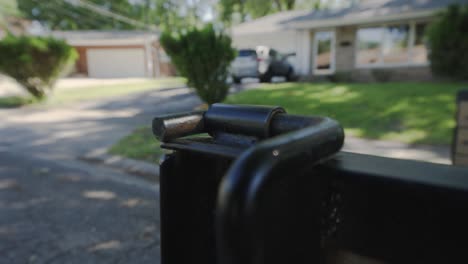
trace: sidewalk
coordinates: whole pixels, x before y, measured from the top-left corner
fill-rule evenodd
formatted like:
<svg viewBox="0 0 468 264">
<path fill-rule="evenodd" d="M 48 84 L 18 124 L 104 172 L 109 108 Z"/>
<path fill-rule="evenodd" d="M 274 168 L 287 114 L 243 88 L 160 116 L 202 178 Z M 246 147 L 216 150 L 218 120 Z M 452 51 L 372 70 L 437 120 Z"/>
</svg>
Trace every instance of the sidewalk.
<svg viewBox="0 0 468 264">
<path fill-rule="evenodd" d="M 414 145 L 399 142 L 389 141 L 373 140 L 358 138 L 347 136 L 345 139 L 345 146 L 343 147 L 343 151 L 372 155 L 401 159 L 418 160 L 428 162 L 446 164 L 451 164 L 450 155 L 450 147 L 444 146 L 436 146 Z"/>
</svg>

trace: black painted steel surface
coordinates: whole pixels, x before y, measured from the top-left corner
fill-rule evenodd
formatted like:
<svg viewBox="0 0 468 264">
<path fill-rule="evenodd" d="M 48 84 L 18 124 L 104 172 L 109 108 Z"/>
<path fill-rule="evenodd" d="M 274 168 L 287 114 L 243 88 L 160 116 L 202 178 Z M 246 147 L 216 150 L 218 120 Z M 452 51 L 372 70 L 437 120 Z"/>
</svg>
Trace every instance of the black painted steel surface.
<svg viewBox="0 0 468 264">
<path fill-rule="evenodd" d="M 350 263 L 351 259 L 359 257 L 359 263 L 461 263 L 468 261 L 465 250 L 468 245 L 468 170 L 459 167 L 385 158 L 341 152 L 337 153 L 343 144 L 343 130 L 336 121 L 326 118 L 288 115 L 280 108 L 213 105 L 207 112 L 163 117 L 153 123 L 156 135 L 163 139 L 163 147 L 175 150 L 162 162 L 160 180 L 161 202 L 161 239 L 162 263 Z M 179 138 L 173 135 L 187 135 L 207 132 L 212 136 L 185 138 Z M 190 125 L 175 125 L 181 120 L 192 120 Z"/>
</svg>

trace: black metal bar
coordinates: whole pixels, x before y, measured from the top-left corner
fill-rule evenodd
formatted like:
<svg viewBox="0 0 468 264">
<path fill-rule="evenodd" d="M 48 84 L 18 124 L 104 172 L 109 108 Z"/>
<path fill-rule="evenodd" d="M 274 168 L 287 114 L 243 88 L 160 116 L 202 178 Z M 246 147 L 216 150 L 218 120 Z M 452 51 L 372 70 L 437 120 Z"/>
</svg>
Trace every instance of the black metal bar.
<svg viewBox="0 0 468 264">
<path fill-rule="evenodd" d="M 223 179 L 218 191 L 217 214 L 217 238 L 219 254 L 219 263 L 254 263 L 254 260 L 264 264 L 261 254 L 263 238 L 258 232 L 259 228 L 257 222 L 261 196 L 267 182 L 272 180 L 275 170 L 282 166 L 294 167 L 299 166 L 313 165 L 328 158 L 342 147 L 344 136 L 342 128 L 333 120 L 324 118 L 320 123 L 280 136 L 263 141 L 243 153 L 233 164 Z"/>
<path fill-rule="evenodd" d="M 251 119 L 244 117 L 248 112 L 230 107 L 216 105 L 207 111 L 195 126 L 168 126 L 161 130 L 168 135 L 186 135 L 210 132 L 210 137 L 183 138 L 163 137 L 163 146 L 176 150 L 161 166 L 161 245 L 163 264 L 182 263 L 349 263 L 350 259 L 359 259 L 358 263 L 376 263 L 368 260 L 378 260 L 387 263 L 465 263 L 468 259 L 464 252 L 468 244 L 468 169 L 459 167 L 377 157 L 343 152 L 333 155 L 342 145 L 342 130 L 336 122 L 327 118 L 294 116 L 266 109 L 252 108 L 257 116 Z M 162 126 L 168 124 L 164 120 L 158 123 Z M 224 116 L 230 125 L 223 123 Z M 266 130 L 269 138 L 264 139 Z"/>
<path fill-rule="evenodd" d="M 222 104 L 213 104 L 205 114 L 205 123 L 210 133 L 226 133 L 239 134 L 251 136 L 255 136 L 261 138 L 268 138 L 270 135 L 270 121 L 277 113 L 285 113 L 284 109 L 280 107 L 252 106 L 238 106 Z"/>
</svg>

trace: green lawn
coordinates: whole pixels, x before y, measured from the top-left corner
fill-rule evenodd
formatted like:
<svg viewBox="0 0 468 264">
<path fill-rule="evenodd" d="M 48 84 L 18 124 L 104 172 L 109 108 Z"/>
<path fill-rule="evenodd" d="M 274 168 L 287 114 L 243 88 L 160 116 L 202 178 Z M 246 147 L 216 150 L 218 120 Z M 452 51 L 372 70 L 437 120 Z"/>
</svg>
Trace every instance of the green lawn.
<svg viewBox="0 0 468 264">
<path fill-rule="evenodd" d="M 184 80 L 181 78 L 166 78 L 162 79 L 156 79 L 132 83 L 97 86 L 86 87 L 70 89 L 58 89 L 47 99 L 46 104 L 62 104 L 80 101 L 91 100 L 120 96 L 137 92 L 141 92 L 155 89 L 176 87 L 184 85 Z"/>
<path fill-rule="evenodd" d="M 284 107 L 288 113 L 306 115 L 320 115 L 332 117 L 339 121 L 345 128 L 347 134 L 365 138 L 392 140 L 410 143 L 425 144 L 450 144 L 455 123 L 455 97 L 457 90 L 468 86 L 467 84 L 444 83 L 420 83 L 346 84 L 321 83 L 317 84 L 305 83 L 282 83 L 266 85 L 260 89 L 251 90 L 232 95 L 226 100 L 227 103 L 243 104 L 279 105 Z"/>
<path fill-rule="evenodd" d="M 91 86 L 63 89 L 57 89 L 45 100 L 39 103 L 45 105 L 57 105 L 77 102 L 81 101 L 102 99 L 130 94 L 133 93 L 146 91 L 154 89 L 177 87 L 184 85 L 184 78 L 165 78 L 163 79 L 156 79 L 143 81 L 139 81 L 134 83 L 114 84 L 108 84 L 100 86 Z M 39 102 L 29 97 L 9 96 L 11 97 L 0 97 L 0 108 L 7 108 L 16 107 Z"/>
<path fill-rule="evenodd" d="M 366 138 L 390 140 L 419 144 L 450 144 L 455 123 L 455 96 L 458 89 L 468 86 L 464 84 L 444 83 L 395 83 L 373 84 L 342 84 L 322 83 L 318 84 L 304 83 L 282 83 L 265 85 L 261 88 L 230 95 L 225 102 L 233 104 L 245 104 L 278 105 L 282 106 L 291 114 L 328 116 L 337 119 L 345 128 L 346 134 Z M 109 152 L 135 159 L 140 159 L 155 162 L 162 152 L 157 141 L 152 134 L 151 129 L 147 127 L 138 129 L 115 145 Z"/>
<path fill-rule="evenodd" d="M 164 152 L 159 146 L 160 142 L 153 136 L 151 128 L 147 127 L 142 127 L 136 129 L 129 135 L 121 139 L 117 144 L 113 145 L 109 151 L 110 154 L 118 155 L 123 156 L 129 158 L 143 160 L 153 163 L 158 162 L 159 158 Z"/>
<path fill-rule="evenodd" d="M 14 108 L 19 107 L 30 104 L 31 104 L 37 101 L 33 98 L 29 97 L 11 96 L 6 96 L 8 97 L 0 97 L 0 108 Z"/>
</svg>

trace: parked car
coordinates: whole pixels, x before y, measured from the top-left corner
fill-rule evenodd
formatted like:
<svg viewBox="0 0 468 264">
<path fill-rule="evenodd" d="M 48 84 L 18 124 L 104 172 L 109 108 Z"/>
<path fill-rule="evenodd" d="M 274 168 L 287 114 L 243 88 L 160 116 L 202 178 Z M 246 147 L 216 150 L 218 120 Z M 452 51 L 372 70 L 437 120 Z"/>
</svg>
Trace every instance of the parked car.
<svg viewBox="0 0 468 264">
<path fill-rule="evenodd" d="M 294 53 L 286 54 L 282 54 L 271 48 L 264 46 L 259 46 L 254 49 L 240 49 L 237 56 L 231 65 L 231 73 L 234 83 L 240 83 L 243 78 L 259 78 L 261 82 L 270 82 L 273 76 L 284 76 L 288 81 L 292 81 L 294 78 L 294 69 L 287 59 L 291 56 L 295 55 Z"/>
</svg>

